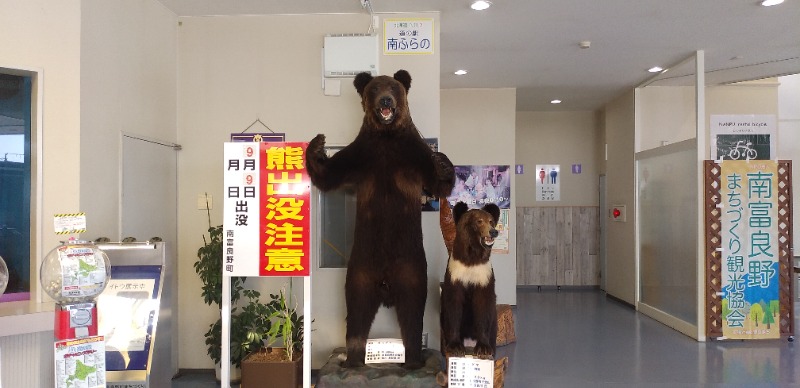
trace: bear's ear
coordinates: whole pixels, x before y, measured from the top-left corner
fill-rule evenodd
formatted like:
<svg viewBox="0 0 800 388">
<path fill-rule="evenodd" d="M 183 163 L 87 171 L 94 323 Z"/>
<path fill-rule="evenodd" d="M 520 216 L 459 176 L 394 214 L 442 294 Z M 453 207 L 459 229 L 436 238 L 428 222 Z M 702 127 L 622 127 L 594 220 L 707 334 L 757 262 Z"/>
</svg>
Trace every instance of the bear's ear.
<svg viewBox="0 0 800 388">
<path fill-rule="evenodd" d="M 364 72 L 357 74 L 353 82 L 353 83 L 359 95 L 363 97 L 364 90 L 369 83 L 373 78 L 371 74 L 367 72 Z"/>
<path fill-rule="evenodd" d="M 453 209 L 453 213 L 454 223 L 458 224 L 460 218 L 469 210 L 467 204 L 463 202 L 457 202 Z"/>
<path fill-rule="evenodd" d="M 500 211 L 499 207 L 496 204 L 490 203 L 483 207 L 483 210 L 489 213 L 492 217 L 496 225 L 499 219 Z"/>
<path fill-rule="evenodd" d="M 394 79 L 401 83 L 405 88 L 407 94 L 410 89 L 411 83 L 411 77 L 409 73 L 405 70 L 398 70 L 394 75 Z"/>
</svg>

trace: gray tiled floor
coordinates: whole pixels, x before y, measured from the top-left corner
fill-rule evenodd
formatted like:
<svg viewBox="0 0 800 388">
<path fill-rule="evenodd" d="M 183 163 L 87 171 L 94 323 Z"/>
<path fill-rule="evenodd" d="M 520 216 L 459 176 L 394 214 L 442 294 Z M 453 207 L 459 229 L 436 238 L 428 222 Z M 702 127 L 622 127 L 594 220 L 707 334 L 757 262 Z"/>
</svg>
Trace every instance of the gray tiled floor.
<svg viewBox="0 0 800 388">
<path fill-rule="evenodd" d="M 668 327 L 634 311 L 631 307 L 608 298 L 599 290 L 553 290 L 519 289 L 515 317 L 517 342 L 498 349 L 498 356 L 509 356 L 510 363 L 505 384 L 510 388 L 545 387 L 800 387 L 800 357 L 796 348 L 799 344 L 785 340 L 712 342 L 700 343 Z M 199 388 L 219 386 L 209 374 L 183 376 L 173 381 L 173 388 Z"/>
<path fill-rule="evenodd" d="M 518 292 L 518 305 L 515 315 L 518 342 L 501 348 L 502 355 L 509 355 L 510 365 L 506 381 L 508 387 L 709 387 L 800 387 L 800 358 L 797 354 L 797 344 L 786 340 L 710 342 L 700 343 L 642 314 L 636 313 L 631 307 L 608 298 L 600 291 L 541 291 L 522 289 Z"/>
</svg>

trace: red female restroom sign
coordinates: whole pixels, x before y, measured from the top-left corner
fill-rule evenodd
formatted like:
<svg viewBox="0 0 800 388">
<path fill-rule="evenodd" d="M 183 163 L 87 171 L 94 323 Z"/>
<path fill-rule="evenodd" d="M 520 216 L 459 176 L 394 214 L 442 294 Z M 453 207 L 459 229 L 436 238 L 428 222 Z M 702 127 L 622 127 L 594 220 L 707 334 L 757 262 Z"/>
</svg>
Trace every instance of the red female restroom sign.
<svg viewBox="0 0 800 388">
<path fill-rule="evenodd" d="M 278 143 L 225 143 L 224 198 L 224 234 L 223 273 L 227 276 L 309 276 L 310 258 L 310 181 L 305 166 L 305 151 L 308 143 L 294 142 Z"/>
</svg>

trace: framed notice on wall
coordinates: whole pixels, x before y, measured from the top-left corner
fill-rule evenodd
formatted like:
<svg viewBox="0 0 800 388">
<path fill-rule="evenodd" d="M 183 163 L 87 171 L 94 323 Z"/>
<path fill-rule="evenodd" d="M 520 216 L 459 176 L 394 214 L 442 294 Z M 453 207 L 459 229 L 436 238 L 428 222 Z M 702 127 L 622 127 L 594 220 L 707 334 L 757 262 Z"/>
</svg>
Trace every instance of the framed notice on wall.
<svg viewBox="0 0 800 388">
<path fill-rule="evenodd" d="M 766 160 L 775 159 L 777 154 L 776 147 L 776 119 L 774 115 L 711 115 L 710 121 L 711 141 L 711 157 L 715 160 Z"/>
<path fill-rule="evenodd" d="M 429 55 L 434 53 L 434 20 L 431 18 L 393 18 L 384 20 L 383 49 L 384 55 Z"/>
<path fill-rule="evenodd" d="M 560 201 L 560 165 L 536 165 L 536 201 Z"/>
</svg>

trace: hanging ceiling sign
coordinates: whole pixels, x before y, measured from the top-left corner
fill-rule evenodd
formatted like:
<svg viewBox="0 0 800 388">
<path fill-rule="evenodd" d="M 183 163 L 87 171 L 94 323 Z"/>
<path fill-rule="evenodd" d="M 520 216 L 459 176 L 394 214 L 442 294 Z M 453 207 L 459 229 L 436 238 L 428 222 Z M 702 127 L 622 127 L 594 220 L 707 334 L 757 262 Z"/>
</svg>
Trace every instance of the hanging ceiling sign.
<svg viewBox="0 0 800 388">
<path fill-rule="evenodd" d="M 305 151 L 308 143 L 224 143 L 224 179 L 223 272 L 225 276 L 308 276 L 310 263 L 310 181 L 305 166 Z"/>
<path fill-rule="evenodd" d="M 429 55 L 434 53 L 434 20 L 431 18 L 396 18 L 394 19 L 384 19 L 383 48 L 384 55 Z"/>
</svg>

